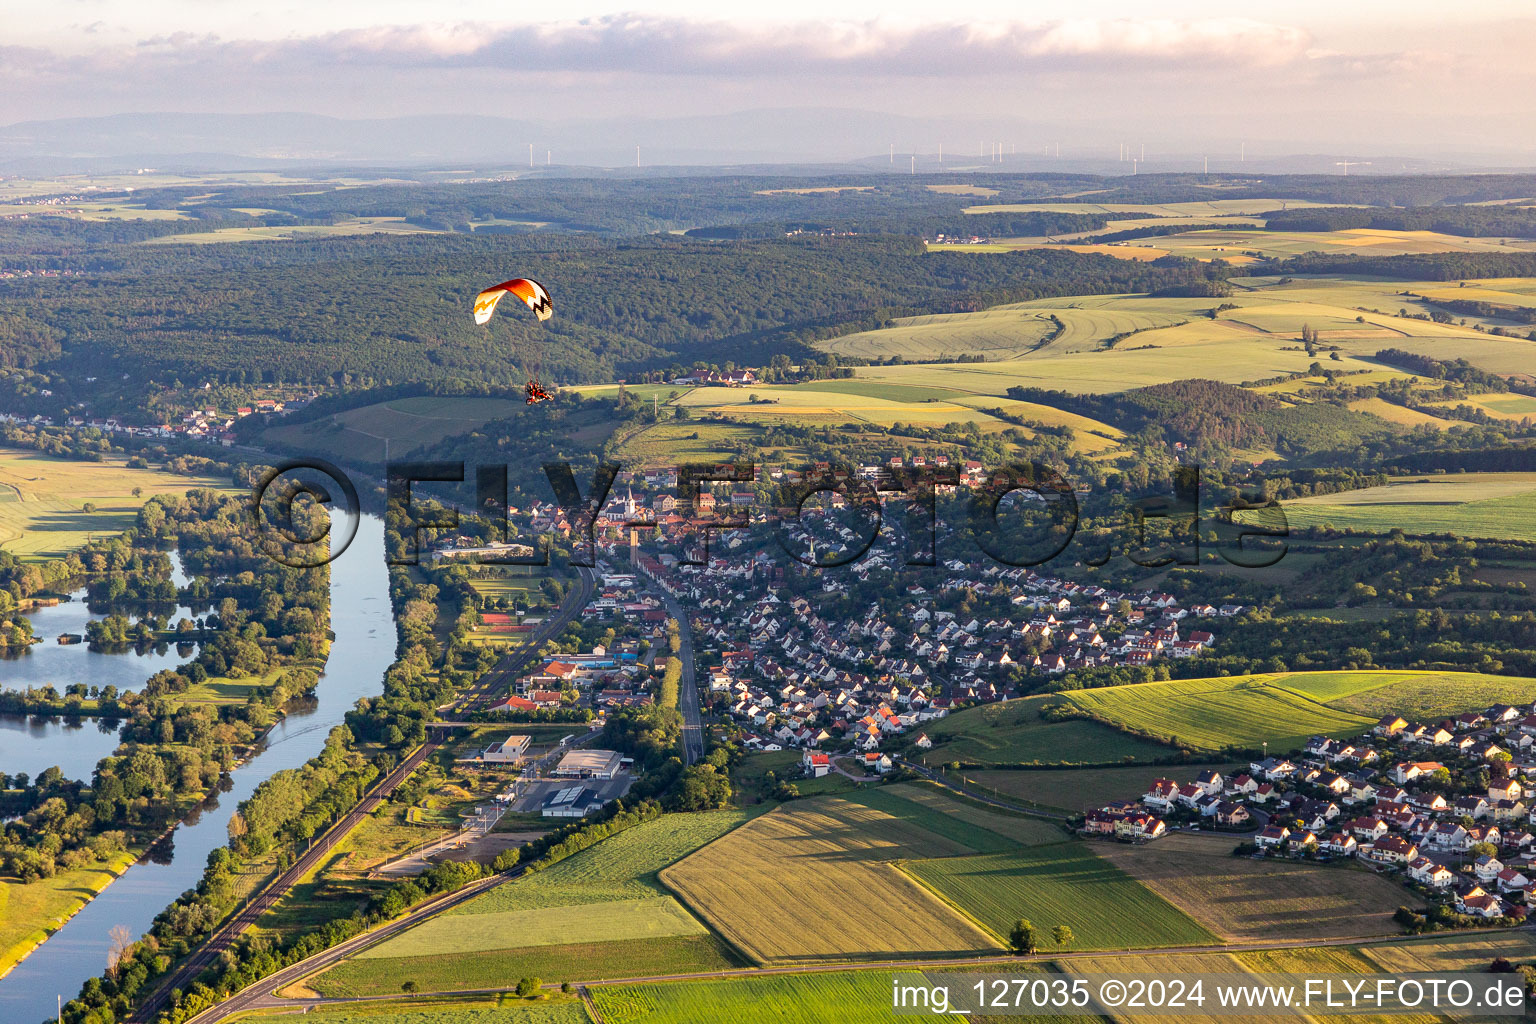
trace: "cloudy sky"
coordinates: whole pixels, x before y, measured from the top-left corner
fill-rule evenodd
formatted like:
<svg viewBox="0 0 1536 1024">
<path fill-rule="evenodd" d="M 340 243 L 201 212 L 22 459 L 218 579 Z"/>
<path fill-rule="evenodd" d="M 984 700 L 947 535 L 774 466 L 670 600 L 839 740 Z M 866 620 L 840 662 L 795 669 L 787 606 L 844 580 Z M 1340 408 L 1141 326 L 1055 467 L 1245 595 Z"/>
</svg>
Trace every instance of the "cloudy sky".
<svg viewBox="0 0 1536 1024">
<path fill-rule="evenodd" d="M 1463 150 L 1536 154 L 1536 9 L 1526 0 L 1471 0 L 1455 6 L 1424 0 L 1299 0 L 1247 3 L 1020 0 L 778 0 L 752 15 L 700 0 L 514 2 L 483 0 L 330 0 L 302 4 L 281 0 L 0 0 L 0 123 L 125 112 L 304 112 L 366 118 L 454 111 L 532 119 L 691 116 L 770 108 L 835 107 L 969 123 L 993 118 L 1015 130 L 1086 146 L 1153 134 L 1166 146 L 1199 146 L 1234 137 L 1292 152 L 1347 146 L 1443 154 Z"/>
</svg>

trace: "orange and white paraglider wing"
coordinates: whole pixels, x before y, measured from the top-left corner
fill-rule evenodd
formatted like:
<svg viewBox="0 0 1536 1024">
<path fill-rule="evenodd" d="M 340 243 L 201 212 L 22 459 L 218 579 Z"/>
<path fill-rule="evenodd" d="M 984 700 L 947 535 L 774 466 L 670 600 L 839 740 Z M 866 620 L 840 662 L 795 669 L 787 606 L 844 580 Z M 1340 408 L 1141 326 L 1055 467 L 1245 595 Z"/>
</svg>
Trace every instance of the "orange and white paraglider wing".
<svg viewBox="0 0 1536 1024">
<path fill-rule="evenodd" d="M 477 295 L 474 306 L 474 317 L 477 325 L 484 325 L 491 319 L 501 298 L 510 293 L 517 297 L 535 313 L 540 321 L 548 320 L 552 314 L 552 302 L 548 292 L 542 285 L 530 279 L 512 279 L 484 290 Z"/>
</svg>

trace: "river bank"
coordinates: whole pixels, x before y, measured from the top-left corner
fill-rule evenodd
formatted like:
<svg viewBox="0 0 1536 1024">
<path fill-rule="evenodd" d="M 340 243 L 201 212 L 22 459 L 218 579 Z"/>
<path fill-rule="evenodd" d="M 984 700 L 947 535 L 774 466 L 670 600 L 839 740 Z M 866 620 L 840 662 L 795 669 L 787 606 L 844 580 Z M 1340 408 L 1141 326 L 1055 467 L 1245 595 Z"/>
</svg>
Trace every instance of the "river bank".
<svg viewBox="0 0 1536 1024">
<path fill-rule="evenodd" d="M 382 519 L 365 515 L 351 547 L 331 565 L 331 630 L 335 635 L 313 704 L 297 708 L 274 725 L 249 758 L 229 775 L 229 788 L 212 796 L 170 832 L 159 849 L 138 860 L 77 911 L 0 980 L 0 1020 L 22 1022 L 41 1021 L 53 1014 L 57 994 L 69 999 L 87 979 L 100 973 L 106 964 L 112 928 L 122 925 L 135 937 L 147 931 L 155 916 L 182 892 L 198 883 L 210 852 L 228 842 L 227 822 L 239 803 L 276 772 L 301 766 L 323 747 L 327 735 L 360 698 L 381 693 L 383 673 L 394 659 L 395 635 L 384 555 Z"/>
</svg>

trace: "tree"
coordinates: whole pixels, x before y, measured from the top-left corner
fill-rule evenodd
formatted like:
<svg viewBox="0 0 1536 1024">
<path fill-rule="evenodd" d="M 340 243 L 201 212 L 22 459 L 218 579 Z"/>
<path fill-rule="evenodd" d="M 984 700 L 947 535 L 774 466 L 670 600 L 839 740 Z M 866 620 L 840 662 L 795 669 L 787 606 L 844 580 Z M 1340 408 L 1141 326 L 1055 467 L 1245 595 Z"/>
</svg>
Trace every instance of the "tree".
<svg viewBox="0 0 1536 1024">
<path fill-rule="evenodd" d="M 1073 943 L 1075 937 L 1070 927 L 1063 924 L 1058 924 L 1053 930 L 1052 935 L 1058 952 L 1067 948 Z"/>
<path fill-rule="evenodd" d="M 1032 923 L 1026 919 L 1018 919 L 1009 934 L 1009 946 L 1015 955 L 1033 955 L 1037 950 L 1037 943 Z"/>
<path fill-rule="evenodd" d="M 107 959 L 107 976 L 116 981 L 119 965 L 132 946 L 134 941 L 132 933 L 126 925 L 118 924 L 109 931 L 109 947 Z"/>
<path fill-rule="evenodd" d="M 529 998 L 539 993 L 542 984 L 540 979 L 536 977 L 523 977 L 518 982 L 515 990 L 517 995 L 524 998 Z"/>
<path fill-rule="evenodd" d="M 408 994 L 415 994 L 419 989 L 419 984 L 414 980 L 405 980 L 401 986 L 401 990 Z"/>
</svg>

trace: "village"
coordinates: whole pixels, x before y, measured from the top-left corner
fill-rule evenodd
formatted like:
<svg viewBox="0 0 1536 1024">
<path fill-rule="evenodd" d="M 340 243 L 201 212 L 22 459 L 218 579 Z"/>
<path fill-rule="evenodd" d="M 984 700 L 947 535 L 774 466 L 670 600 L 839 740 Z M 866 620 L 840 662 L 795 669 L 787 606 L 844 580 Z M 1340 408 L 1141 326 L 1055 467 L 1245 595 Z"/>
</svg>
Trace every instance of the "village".
<svg viewBox="0 0 1536 1024">
<path fill-rule="evenodd" d="M 1027 694 L 1071 670 L 1098 667 L 1153 669 L 1160 663 L 1197 658 L 1217 645 L 1216 624 L 1245 613 L 1241 605 L 1186 604 L 1158 591 L 1123 592 L 985 560 L 949 560 L 938 567 L 933 587 L 912 583 L 897 601 L 869 601 L 862 614 L 831 616 L 817 610 L 822 602 L 843 600 L 900 569 L 901 539 L 888 523 L 880 545 L 838 571 L 818 571 L 769 548 L 753 532 L 768 520 L 754 492 L 732 485 L 719 497 L 705 488 L 696 501 L 700 516 L 684 516 L 676 503 L 674 470 L 622 473 L 593 526 L 599 550 L 615 562 L 629 561 L 631 571 L 607 570 L 583 618 L 608 620 L 626 639 L 616 648 L 558 657 L 526 680 L 504 710 L 554 709 L 579 686 L 584 706 L 632 705 L 650 700 L 638 644 L 664 636 L 670 603 L 691 609 L 701 701 L 723 735 L 750 752 L 796 749 L 867 754 L 872 770 L 890 770 L 889 754 L 932 746 L 922 726 L 957 709 Z M 579 532 L 565 511 L 549 502 L 507 509 L 534 533 L 570 538 Z M 445 537 L 427 557 L 441 561 L 502 549 L 473 536 Z M 972 591 L 1010 595 L 995 614 L 962 614 L 940 606 Z M 745 528 L 714 534 L 707 553 L 701 534 L 723 513 Z M 492 628 L 512 628 L 504 612 L 482 613 Z M 808 508 L 797 529 L 820 513 Z"/>
<path fill-rule="evenodd" d="M 1085 835 L 1148 843 L 1177 830 L 1246 833 L 1236 853 L 1327 862 L 1349 860 L 1379 872 L 1391 873 L 1435 904 L 1481 921 L 1523 922 L 1536 897 L 1536 706 L 1497 705 L 1427 725 L 1395 715 L 1384 716 L 1369 734 L 1349 740 L 1313 736 L 1295 756 L 1267 756 L 1231 773 L 1205 769 L 1186 782 L 1157 778 L 1137 800 L 1117 800 L 1086 813 L 1080 828 Z"/>
</svg>

